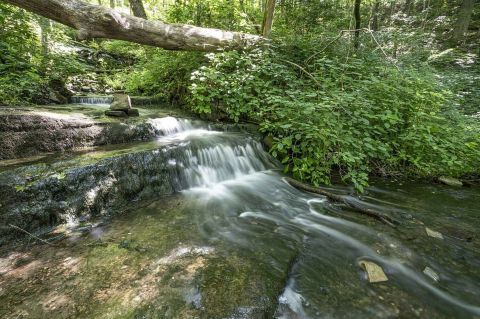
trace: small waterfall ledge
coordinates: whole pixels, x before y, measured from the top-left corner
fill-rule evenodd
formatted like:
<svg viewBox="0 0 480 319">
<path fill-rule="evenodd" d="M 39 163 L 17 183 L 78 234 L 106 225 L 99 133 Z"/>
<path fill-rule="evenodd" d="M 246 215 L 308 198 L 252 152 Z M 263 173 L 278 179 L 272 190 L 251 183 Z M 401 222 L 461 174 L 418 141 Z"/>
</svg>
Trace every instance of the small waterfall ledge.
<svg viewBox="0 0 480 319">
<path fill-rule="evenodd" d="M 0 215 L 0 224 L 7 225 L 14 222 L 20 227 L 30 231 L 68 221 L 83 216 L 89 217 L 113 214 L 123 210 L 131 201 L 152 199 L 195 187 L 208 187 L 217 183 L 274 167 L 272 160 L 264 150 L 260 142 L 249 134 L 214 131 L 204 128 L 198 128 L 189 121 L 167 117 L 149 120 L 145 125 L 149 125 L 157 137 L 156 141 L 138 149 L 128 149 L 120 155 L 112 151 L 111 155 L 97 161 L 85 161 L 83 155 L 73 159 L 56 161 L 50 164 L 46 170 L 43 163 L 22 166 L 0 173 L 0 200 L 6 213 Z M 0 228 L 0 242 L 7 239 L 12 234 L 8 227 Z"/>
<path fill-rule="evenodd" d="M 99 105 L 109 105 L 112 103 L 113 97 L 109 96 L 72 96 L 71 99 L 71 103 L 76 104 Z"/>
</svg>

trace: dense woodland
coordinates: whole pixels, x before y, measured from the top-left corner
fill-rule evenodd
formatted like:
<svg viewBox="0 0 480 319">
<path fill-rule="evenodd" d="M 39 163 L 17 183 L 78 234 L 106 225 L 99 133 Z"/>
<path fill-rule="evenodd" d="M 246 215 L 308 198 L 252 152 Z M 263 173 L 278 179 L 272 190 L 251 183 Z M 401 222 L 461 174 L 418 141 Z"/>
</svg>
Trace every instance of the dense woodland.
<svg viewBox="0 0 480 319">
<path fill-rule="evenodd" d="M 211 120 L 259 123 L 260 131 L 271 140 L 271 153 L 284 164 L 285 172 L 316 185 L 330 183 L 334 175 L 362 190 L 372 175 L 434 178 L 442 175 L 476 178 L 480 170 L 480 2 L 474 0 L 170 0 L 92 0 L 91 3 L 152 20 L 193 25 L 259 35 L 269 39 L 240 48 L 210 52 L 171 50 L 116 40 L 96 39 L 82 41 L 74 29 L 0 1 L 0 105 L 66 103 L 69 94 L 109 94 L 115 91 L 124 91 L 131 95 L 153 96 L 174 107 L 185 108 Z"/>
</svg>

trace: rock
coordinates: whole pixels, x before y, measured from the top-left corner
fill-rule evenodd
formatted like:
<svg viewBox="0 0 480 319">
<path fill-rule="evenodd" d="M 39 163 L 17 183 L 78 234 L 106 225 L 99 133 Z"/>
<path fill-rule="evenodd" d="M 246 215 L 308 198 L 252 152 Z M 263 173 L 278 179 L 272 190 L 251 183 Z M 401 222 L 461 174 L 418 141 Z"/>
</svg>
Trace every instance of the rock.
<svg viewBox="0 0 480 319">
<path fill-rule="evenodd" d="M 440 279 L 439 275 L 432 269 L 429 267 L 427 265 L 423 271 L 424 274 L 429 277 L 436 282 L 438 282 Z"/>
<path fill-rule="evenodd" d="M 109 116 L 118 117 L 126 117 L 128 116 L 126 112 L 121 110 L 107 110 L 106 112 L 105 110 L 105 115 Z"/>
<path fill-rule="evenodd" d="M 366 272 L 368 276 L 368 279 L 370 283 L 374 283 L 388 281 L 388 279 L 382 268 L 378 265 L 372 262 L 363 260 L 359 262 L 360 264 Z"/>
<path fill-rule="evenodd" d="M 438 181 L 444 184 L 451 186 L 459 187 L 463 186 L 463 183 L 459 180 L 455 178 L 446 176 L 442 176 L 438 178 Z"/>
<path fill-rule="evenodd" d="M 49 96 L 48 94 L 48 99 L 52 102 L 58 104 L 64 104 L 68 102 L 66 98 L 60 95 L 53 91 L 50 91 Z"/>
<path fill-rule="evenodd" d="M 112 110 L 117 110 L 126 111 L 130 109 L 131 109 L 131 101 L 129 96 L 125 94 L 113 94 L 113 100 L 110 106 L 111 111 Z"/>
<path fill-rule="evenodd" d="M 439 239 L 444 239 L 443 235 L 442 234 L 442 233 L 435 231 L 427 227 L 425 229 L 428 236 Z"/>
<path fill-rule="evenodd" d="M 132 109 L 128 109 L 127 112 L 128 116 L 139 116 L 139 111 L 138 109 L 130 108 Z"/>
</svg>

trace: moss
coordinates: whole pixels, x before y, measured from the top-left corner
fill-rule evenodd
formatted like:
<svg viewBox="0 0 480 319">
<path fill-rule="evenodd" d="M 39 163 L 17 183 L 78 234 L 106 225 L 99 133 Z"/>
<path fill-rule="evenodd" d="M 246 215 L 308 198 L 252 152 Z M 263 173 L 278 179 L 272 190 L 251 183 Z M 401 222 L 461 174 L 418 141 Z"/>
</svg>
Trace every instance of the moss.
<svg viewBox="0 0 480 319">
<path fill-rule="evenodd" d="M 202 318 L 223 318 L 242 313 L 247 312 L 250 318 L 266 318 L 272 316 L 276 305 L 276 300 L 282 289 L 284 281 L 279 278 L 283 276 L 264 263 L 242 254 L 230 254 L 227 256 L 216 256 L 207 259 L 207 267 L 203 270 L 199 279 L 202 296 L 202 304 L 204 307 Z"/>
</svg>

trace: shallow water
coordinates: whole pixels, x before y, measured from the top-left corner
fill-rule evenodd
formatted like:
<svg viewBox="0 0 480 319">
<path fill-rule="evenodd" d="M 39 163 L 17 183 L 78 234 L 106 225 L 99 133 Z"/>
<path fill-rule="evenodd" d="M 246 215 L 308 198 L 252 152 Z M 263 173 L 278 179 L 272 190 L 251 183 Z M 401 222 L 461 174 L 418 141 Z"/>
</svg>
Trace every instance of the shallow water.
<svg viewBox="0 0 480 319">
<path fill-rule="evenodd" d="M 183 147 L 184 152 L 168 162 L 176 171 L 177 194 L 167 198 L 159 198 L 152 203 L 134 202 L 128 214 L 81 231 L 75 230 L 55 247 L 38 246 L 9 250 L 1 259 L 0 315 L 10 318 L 23 317 L 169 318 L 478 318 L 480 314 L 480 246 L 478 242 L 480 189 L 474 188 L 457 188 L 413 182 L 376 181 L 361 198 L 365 205 L 389 214 L 401 223 L 395 229 L 318 196 L 299 191 L 286 183 L 273 161 L 255 138 L 246 134 L 217 132 L 172 118 L 153 120 L 161 135 L 156 142 L 135 144 L 115 150 L 101 149 L 103 153 L 85 152 L 70 159 L 50 157 L 48 166 L 61 167 L 95 161 L 98 157 L 119 156 L 126 152 L 156 148 L 160 146 Z M 389 281 L 370 284 L 360 263 L 365 260 L 374 262 L 383 268 Z M 348 186 L 329 187 L 334 192 L 346 194 L 353 192 Z M 442 234 L 443 239 L 427 236 L 426 227 Z"/>
</svg>

